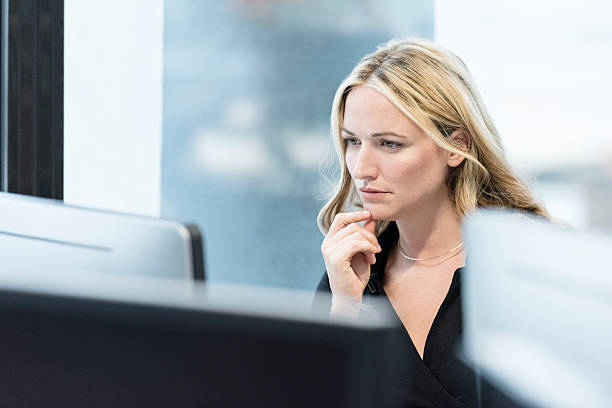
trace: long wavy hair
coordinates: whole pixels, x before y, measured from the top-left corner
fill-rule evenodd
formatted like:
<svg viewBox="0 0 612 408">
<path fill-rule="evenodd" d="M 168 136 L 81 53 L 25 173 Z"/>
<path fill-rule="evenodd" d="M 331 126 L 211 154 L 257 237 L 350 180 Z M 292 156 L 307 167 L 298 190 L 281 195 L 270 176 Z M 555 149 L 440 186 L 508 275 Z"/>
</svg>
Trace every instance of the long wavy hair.
<svg viewBox="0 0 612 408">
<path fill-rule="evenodd" d="M 439 146 L 449 151 L 462 155 L 466 158 L 459 166 L 449 169 L 447 184 L 451 202 L 457 213 L 462 216 L 479 207 L 505 207 L 551 219 L 546 210 L 533 197 L 525 185 L 513 172 L 508 162 L 497 130 L 485 107 L 467 68 L 461 59 L 443 47 L 424 39 L 408 39 L 404 40 L 392 40 L 378 47 L 376 51 L 363 57 L 347 78 L 339 86 L 334 96 L 331 114 L 331 135 L 341 170 L 341 175 L 330 199 L 319 212 L 317 219 L 319 228 L 323 234 L 327 233 L 336 214 L 352 208 L 363 208 L 345 162 L 346 146 L 341 137 L 341 130 L 347 95 L 355 87 L 365 85 L 373 88 L 385 95 L 392 103 L 418 126 Z M 455 144 L 449 136 L 456 129 L 465 129 L 471 137 L 471 143 L 467 149 Z M 388 226 L 389 221 L 378 221 L 376 229 L 377 235 Z"/>
</svg>

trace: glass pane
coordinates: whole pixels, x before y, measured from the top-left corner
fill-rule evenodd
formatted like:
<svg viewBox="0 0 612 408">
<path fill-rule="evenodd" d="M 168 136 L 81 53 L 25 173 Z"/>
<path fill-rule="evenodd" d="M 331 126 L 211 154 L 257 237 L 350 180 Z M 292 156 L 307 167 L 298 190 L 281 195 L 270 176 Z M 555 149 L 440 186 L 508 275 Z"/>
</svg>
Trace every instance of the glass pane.
<svg viewBox="0 0 612 408">
<path fill-rule="evenodd" d="M 612 55 L 609 50 L 612 39 L 612 7 L 608 2 L 575 0 L 560 2 L 554 0 L 503 2 L 475 0 L 468 7 L 462 2 L 436 1 L 435 39 L 457 53 L 468 65 L 483 95 L 486 106 L 492 114 L 511 162 L 530 184 L 535 194 L 546 206 L 551 215 L 577 228 L 593 228 L 612 231 L 612 170 L 612 135 L 608 121 L 610 107 L 609 96 L 612 91 Z"/>
<path fill-rule="evenodd" d="M 164 114 L 162 172 L 162 217 L 198 222 L 204 233 L 207 273 L 210 280 L 216 281 L 313 289 L 325 270 L 319 248 L 323 238 L 316 225 L 316 216 L 324 201 L 324 193 L 330 186 L 323 181 L 319 168 L 328 145 L 329 110 L 336 87 L 363 55 L 391 37 L 418 36 L 428 38 L 433 37 L 433 1 L 319 1 L 243 0 L 206 2 L 173 0 L 165 3 L 164 64 Z"/>
</svg>

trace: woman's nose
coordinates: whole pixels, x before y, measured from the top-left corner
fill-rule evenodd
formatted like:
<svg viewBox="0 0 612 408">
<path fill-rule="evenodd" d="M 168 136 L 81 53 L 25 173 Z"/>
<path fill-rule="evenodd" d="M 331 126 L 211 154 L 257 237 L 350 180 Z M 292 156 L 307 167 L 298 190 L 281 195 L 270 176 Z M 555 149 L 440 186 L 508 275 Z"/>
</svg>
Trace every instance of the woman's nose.
<svg viewBox="0 0 612 408">
<path fill-rule="evenodd" d="M 375 156 L 366 146 L 362 146 L 357 155 L 355 163 L 353 169 L 353 177 L 359 179 L 368 180 L 375 179 L 378 174 L 378 169 Z"/>
</svg>

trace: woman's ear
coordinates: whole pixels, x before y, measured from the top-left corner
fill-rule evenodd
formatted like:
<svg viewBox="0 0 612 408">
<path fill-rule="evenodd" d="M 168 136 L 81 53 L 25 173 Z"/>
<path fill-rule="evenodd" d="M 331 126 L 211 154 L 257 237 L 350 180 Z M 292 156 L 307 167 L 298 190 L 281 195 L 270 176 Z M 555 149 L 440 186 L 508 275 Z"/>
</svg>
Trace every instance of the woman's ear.
<svg viewBox="0 0 612 408">
<path fill-rule="evenodd" d="M 459 148 L 459 149 L 468 152 L 471 146 L 471 136 L 465 129 L 461 128 L 452 132 L 449 137 L 453 144 Z M 447 164 L 451 167 L 457 167 L 462 163 L 465 158 L 465 156 L 457 154 L 453 152 L 448 152 Z"/>
</svg>

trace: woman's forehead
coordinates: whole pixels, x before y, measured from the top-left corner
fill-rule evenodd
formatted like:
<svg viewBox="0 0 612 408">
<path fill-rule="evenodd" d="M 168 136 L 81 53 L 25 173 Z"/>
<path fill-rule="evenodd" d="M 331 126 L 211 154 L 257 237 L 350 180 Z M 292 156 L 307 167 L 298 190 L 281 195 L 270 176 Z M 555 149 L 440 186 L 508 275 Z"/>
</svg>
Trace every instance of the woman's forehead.
<svg viewBox="0 0 612 408">
<path fill-rule="evenodd" d="M 369 133 L 384 132 L 392 132 L 400 134 L 405 133 L 412 133 L 421 129 L 409 118 L 393 103 L 384 95 L 376 89 L 366 86 L 359 86 L 354 88 L 348 93 L 345 104 L 343 127 L 351 132 L 356 133 L 366 131 Z"/>
</svg>

